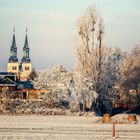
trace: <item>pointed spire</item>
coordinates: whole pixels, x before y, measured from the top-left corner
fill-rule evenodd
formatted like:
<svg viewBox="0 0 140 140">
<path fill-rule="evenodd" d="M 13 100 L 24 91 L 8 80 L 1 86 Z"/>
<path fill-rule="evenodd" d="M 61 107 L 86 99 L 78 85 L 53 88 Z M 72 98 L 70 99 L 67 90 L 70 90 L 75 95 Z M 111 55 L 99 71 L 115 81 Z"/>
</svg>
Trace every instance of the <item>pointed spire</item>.
<svg viewBox="0 0 140 140">
<path fill-rule="evenodd" d="M 15 34 L 15 26 L 13 29 L 13 33 L 12 46 L 10 47 L 16 47 Z"/>
<path fill-rule="evenodd" d="M 26 26 L 26 34 L 28 30 L 28 29 Z"/>
<path fill-rule="evenodd" d="M 15 34 L 15 27 L 14 25 L 13 31 Z"/>
<path fill-rule="evenodd" d="M 13 29 L 13 33 L 12 44 L 10 49 L 11 53 L 10 55 L 9 62 L 17 62 L 18 61 L 17 56 L 17 50 L 15 36 L 15 26 Z"/>
<path fill-rule="evenodd" d="M 24 41 L 23 54 L 22 63 L 25 62 L 30 62 L 31 61 L 29 57 L 29 49 L 28 42 L 27 31 L 27 27 L 26 29 L 25 42 Z"/>
<path fill-rule="evenodd" d="M 16 46 L 15 35 L 15 26 L 13 29 L 13 33 L 12 46 L 15 47 Z"/>
<path fill-rule="evenodd" d="M 26 29 L 26 33 L 24 45 L 24 48 L 29 48 L 28 43 L 27 31 L 27 27 Z"/>
</svg>

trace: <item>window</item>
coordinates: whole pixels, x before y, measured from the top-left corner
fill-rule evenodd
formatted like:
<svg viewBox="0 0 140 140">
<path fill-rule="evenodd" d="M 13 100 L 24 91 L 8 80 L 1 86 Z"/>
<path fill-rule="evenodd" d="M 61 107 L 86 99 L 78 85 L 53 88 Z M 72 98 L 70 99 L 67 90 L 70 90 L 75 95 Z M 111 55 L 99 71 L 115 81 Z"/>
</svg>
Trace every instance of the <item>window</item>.
<svg viewBox="0 0 140 140">
<path fill-rule="evenodd" d="M 29 67 L 25 67 L 25 71 L 29 71 Z"/>
<path fill-rule="evenodd" d="M 17 70 L 17 68 L 18 67 L 14 66 L 13 65 L 12 70 Z"/>
</svg>

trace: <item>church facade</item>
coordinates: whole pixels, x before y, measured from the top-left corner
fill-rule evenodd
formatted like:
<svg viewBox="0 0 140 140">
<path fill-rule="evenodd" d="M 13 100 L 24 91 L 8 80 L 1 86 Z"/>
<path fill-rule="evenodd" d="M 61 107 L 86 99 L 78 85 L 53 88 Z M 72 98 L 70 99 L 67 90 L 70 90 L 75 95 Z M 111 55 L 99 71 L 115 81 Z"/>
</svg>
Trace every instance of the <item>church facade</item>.
<svg viewBox="0 0 140 140">
<path fill-rule="evenodd" d="M 27 28 L 26 31 L 25 39 L 23 49 L 23 55 L 20 63 L 17 56 L 17 49 L 15 35 L 15 29 L 13 30 L 13 34 L 12 43 L 10 49 L 10 55 L 9 60 L 7 66 L 7 71 L 8 73 L 12 73 L 16 74 L 20 81 L 27 81 L 29 78 L 29 76 L 32 71 L 32 66 L 30 56 L 30 50 L 28 42 L 27 32 Z"/>
</svg>

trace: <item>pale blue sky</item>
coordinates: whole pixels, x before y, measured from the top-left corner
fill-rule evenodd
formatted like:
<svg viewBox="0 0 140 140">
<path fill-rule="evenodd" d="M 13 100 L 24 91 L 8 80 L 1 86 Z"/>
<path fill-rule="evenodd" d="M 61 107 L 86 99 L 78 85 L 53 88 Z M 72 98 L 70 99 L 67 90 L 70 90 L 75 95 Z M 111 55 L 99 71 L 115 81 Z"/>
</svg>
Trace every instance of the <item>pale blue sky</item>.
<svg viewBox="0 0 140 140">
<path fill-rule="evenodd" d="M 10 53 L 10 49 L 12 36 L 12 29 L 14 25 L 16 28 L 16 39 L 18 50 L 19 61 L 21 60 L 22 52 L 22 48 L 24 43 L 25 33 L 25 28 L 28 27 L 28 33 L 29 43 L 31 50 L 31 57 L 33 64 L 36 69 L 41 69 L 58 64 L 64 65 L 68 68 L 72 68 L 75 64 L 75 59 L 74 48 L 76 44 L 76 38 L 75 40 L 76 32 L 76 22 L 77 18 L 83 15 L 88 6 L 95 5 L 100 12 L 104 20 L 105 28 L 105 43 L 111 47 L 120 47 L 125 50 L 129 51 L 131 48 L 137 44 L 140 44 L 140 0 L 0 0 L 0 71 L 6 70 L 6 67 Z"/>
</svg>

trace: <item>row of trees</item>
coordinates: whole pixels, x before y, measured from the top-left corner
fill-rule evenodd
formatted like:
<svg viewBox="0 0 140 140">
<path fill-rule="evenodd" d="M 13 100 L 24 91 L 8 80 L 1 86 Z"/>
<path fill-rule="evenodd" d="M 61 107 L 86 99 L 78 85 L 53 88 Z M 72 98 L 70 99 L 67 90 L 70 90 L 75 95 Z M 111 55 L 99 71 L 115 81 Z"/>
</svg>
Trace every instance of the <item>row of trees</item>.
<svg viewBox="0 0 140 140">
<path fill-rule="evenodd" d="M 89 7 L 83 16 L 78 19 L 77 24 L 79 37 L 78 40 L 78 46 L 76 52 L 78 60 L 77 70 L 83 75 L 86 77 L 90 77 L 92 80 L 94 86 L 93 88 L 98 94 L 98 98 L 96 102 L 96 108 L 94 108 L 103 112 L 108 110 L 108 105 L 106 108 L 106 103 L 111 105 L 112 101 L 112 100 L 116 100 L 118 97 L 119 92 L 117 90 L 117 93 L 115 87 L 118 87 L 124 90 L 126 94 L 131 89 L 135 89 L 138 93 L 138 89 L 140 85 L 140 46 L 136 46 L 136 47 L 132 49 L 131 53 L 127 53 L 118 48 L 117 49 L 113 49 L 105 46 L 104 43 L 104 29 L 103 20 L 99 14 L 95 7 Z"/>
</svg>

